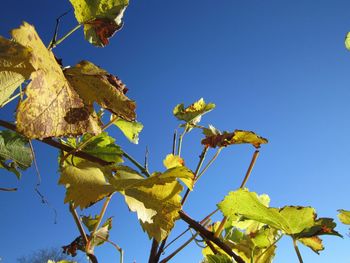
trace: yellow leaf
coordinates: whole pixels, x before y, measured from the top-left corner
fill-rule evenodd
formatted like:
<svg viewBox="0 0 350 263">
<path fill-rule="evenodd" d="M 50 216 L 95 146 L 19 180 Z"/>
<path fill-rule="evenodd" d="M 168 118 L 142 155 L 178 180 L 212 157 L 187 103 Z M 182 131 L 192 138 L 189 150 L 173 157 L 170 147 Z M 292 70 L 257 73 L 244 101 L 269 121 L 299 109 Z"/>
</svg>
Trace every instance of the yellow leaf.
<svg viewBox="0 0 350 263">
<path fill-rule="evenodd" d="M 29 78 L 34 69 L 30 62 L 31 56 L 32 58 L 31 50 L 19 44 L 14 42 L 0 36 L 0 105 L 9 98 L 14 91 L 24 82 L 24 80 Z"/>
<path fill-rule="evenodd" d="M 124 84 L 115 76 L 108 73 L 104 70 L 87 61 L 82 61 L 75 66 L 64 71 L 66 77 L 82 99 L 86 105 L 88 105 L 92 108 L 94 102 L 97 102 L 100 106 L 109 110 L 116 115 L 126 120 L 131 121 L 135 120 L 136 115 L 135 112 L 136 105 L 134 101 L 130 100 L 125 94 L 127 90 Z"/>
<path fill-rule="evenodd" d="M 168 169 L 180 166 L 184 166 L 184 160 L 179 156 L 171 154 L 168 154 L 164 160 L 163 161 L 164 166 Z"/>
<path fill-rule="evenodd" d="M 36 71 L 31 76 L 32 81 L 28 85 L 26 89 L 27 98 L 19 105 L 17 112 L 17 129 L 29 138 L 38 138 L 55 137 L 73 135 L 79 135 L 85 133 L 99 134 L 101 130 L 98 123 L 91 114 L 91 109 L 87 109 L 77 94 L 66 79 L 52 52 L 47 49 L 39 37 L 33 26 L 29 25 L 28 23 L 24 23 L 21 27 L 12 31 L 12 35 L 15 41 L 24 46 L 31 49 L 33 55 L 30 61 Z"/>
<path fill-rule="evenodd" d="M 73 202 L 74 207 L 80 206 L 81 209 L 87 208 L 115 191 L 114 187 L 107 182 L 105 178 L 104 171 L 103 167 L 93 163 L 87 161 L 79 162 L 76 166 L 70 165 L 66 165 L 62 168 L 61 175 L 58 183 L 66 186 L 66 194 L 64 202 Z"/>
</svg>

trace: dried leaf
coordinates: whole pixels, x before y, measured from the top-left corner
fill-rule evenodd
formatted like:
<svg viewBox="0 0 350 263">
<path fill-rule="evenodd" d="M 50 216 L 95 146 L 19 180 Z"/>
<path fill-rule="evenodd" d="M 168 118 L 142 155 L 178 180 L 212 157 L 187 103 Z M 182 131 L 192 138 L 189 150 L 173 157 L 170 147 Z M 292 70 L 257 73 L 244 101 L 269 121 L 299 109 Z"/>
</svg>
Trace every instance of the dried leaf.
<svg viewBox="0 0 350 263">
<path fill-rule="evenodd" d="M 111 75 L 104 70 L 87 61 L 82 61 L 72 68 L 67 68 L 64 72 L 67 79 L 83 100 L 85 104 L 93 108 L 93 103 L 97 102 L 100 106 L 109 110 L 116 115 L 128 121 L 134 121 L 136 116 L 135 111 L 136 106 L 135 102 L 129 99 L 124 93 L 126 89 L 124 84 L 116 77 Z"/>
<path fill-rule="evenodd" d="M 124 12 L 129 2 L 128 0 L 97 0 L 93 1 L 77 0 L 70 0 L 70 1 L 74 8 L 76 18 L 79 23 L 84 24 L 84 31 L 85 39 L 94 45 L 102 47 L 106 46 L 109 42 L 109 38 L 113 36 L 114 33 L 121 29 L 123 24 L 122 20 Z"/>
<path fill-rule="evenodd" d="M 17 110 L 17 129 L 28 138 L 37 138 L 56 137 L 72 135 L 79 135 L 88 132 L 94 134 L 98 134 L 101 130 L 96 120 L 91 116 L 92 112 L 87 109 L 78 95 L 70 85 L 64 76 L 60 66 L 58 65 L 52 52 L 47 49 L 40 39 L 33 26 L 25 23 L 19 29 L 12 30 L 12 35 L 15 40 L 22 45 L 31 49 L 33 55 L 30 61 L 36 71 L 31 76 L 32 81 L 29 84 L 26 89 L 27 98 L 20 104 Z"/>
<path fill-rule="evenodd" d="M 259 148 L 261 144 L 265 144 L 268 143 L 268 140 L 254 133 L 255 132 L 240 130 L 235 130 L 235 131 L 231 133 L 225 132 L 221 134 L 207 136 L 206 138 L 202 140 L 202 144 L 213 148 L 218 147 L 224 147 L 235 144 L 243 144 L 247 143 L 252 144 L 255 148 Z"/>
</svg>

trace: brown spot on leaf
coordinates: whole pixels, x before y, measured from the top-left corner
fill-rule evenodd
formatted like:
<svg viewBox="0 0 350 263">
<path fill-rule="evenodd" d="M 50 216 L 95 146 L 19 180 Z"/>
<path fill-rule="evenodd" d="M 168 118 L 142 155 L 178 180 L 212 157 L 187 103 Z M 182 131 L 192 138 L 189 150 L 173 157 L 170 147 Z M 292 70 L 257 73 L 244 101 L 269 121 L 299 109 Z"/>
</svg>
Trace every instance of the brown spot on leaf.
<svg viewBox="0 0 350 263">
<path fill-rule="evenodd" d="M 101 18 L 97 18 L 93 20 L 85 23 L 91 25 L 94 29 L 96 34 L 101 41 L 103 45 L 104 46 L 105 46 L 109 44 L 109 40 L 108 39 L 113 36 L 115 32 L 122 28 L 122 24 L 118 25 L 112 20 Z"/>
<path fill-rule="evenodd" d="M 66 115 L 64 118 L 66 122 L 70 124 L 74 124 L 78 122 L 88 120 L 88 119 L 90 115 L 87 109 L 85 108 L 71 108 L 66 114 Z"/>
</svg>

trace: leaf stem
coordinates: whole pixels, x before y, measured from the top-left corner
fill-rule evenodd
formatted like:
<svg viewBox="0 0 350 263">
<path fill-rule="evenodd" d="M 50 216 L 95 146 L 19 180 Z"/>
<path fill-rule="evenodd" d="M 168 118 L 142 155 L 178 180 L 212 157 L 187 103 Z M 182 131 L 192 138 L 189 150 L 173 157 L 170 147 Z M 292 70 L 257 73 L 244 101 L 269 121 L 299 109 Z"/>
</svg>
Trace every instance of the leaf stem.
<svg viewBox="0 0 350 263">
<path fill-rule="evenodd" d="M 175 155 L 176 150 L 176 146 L 177 134 L 177 130 L 174 130 L 173 139 L 172 150 L 172 154 Z"/>
<path fill-rule="evenodd" d="M 79 231 L 81 236 L 83 239 L 85 246 L 88 242 L 88 239 L 84 229 L 82 225 L 79 217 L 72 203 L 70 201 L 69 205 L 69 209 L 73 217 Z"/>
<path fill-rule="evenodd" d="M 299 263 L 303 263 L 303 260 L 301 254 L 297 245 L 297 240 L 293 237 L 292 236 L 293 244 L 294 248 L 298 258 L 299 262 Z"/>
<path fill-rule="evenodd" d="M 59 39 L 51 43 L 50 44 L 48 48 L 50 50 L 54 48 L 61 43 L 67 38 L 80 28 L 82 25 L 83 24 L 78 24 L 65 35 Z"/>
<path fill-rule="evenodd" d="M 111 200 L 112 196 L 112 194 L 108 196 L 107 196 L 103 205 L 101 209 L 100 214 L 98 220 L 98 221 L 95 226 L 93 230 L 90 235 L 91 237 L 91 238 L 88 242 L 86 246 L 86 250 L 89 251 L 90 247 L 91 241 L 100 225 L 105 213 L 108 206 Z"/>
<path fill-rule="evenodd" d="M 199 174 L 200 175 L 196 176 L 196 180 L 197 182 L 200 178 L 207 170 L 217 158 L 218 157 L 220 153 L 223 148 L 224 147 L 220 147 L 212 158 L 203 169 Z"/>
<path fill-rule="evenodd" d="M 110 244 L 115 247 L 120 254 L 120 261 L 118 262 L 123 263 L 124 253 L 123 249 L 115 243 L 111 241 L 108 239 L 107 239 L 100 235 L 95 235 L 99 238 Z"/>
<path fill-rule="evenodd" d="M 197 180 L 197 175 L 199 172 L 205 159 L 205 157 L 209 148 L 205 146 L 202 151 L 199 157 L 199 161 L 197 165 L 196 169 L 194 173 L 194 184 Z M 184 205 L 187 199 L 190 192 L 190 189 L 188 188 L 182 200 L 181 205 Z"/>
<path fill-rule="evenodd" d="M 127 153 L 124 150 L 123 152 L 123 156 L 133 163 L 146 177 L 150 177 L 151 176 L 149 172 L 138 162 L 131 156 Z"/>
<path fill-rule="evenodd" d="M 178 141 L 178 150 L 177 154 L 180 158 L 181 155 L 182 145 L 184 135 L 187 133 L 187 128 L 184 128 L 184 130 L 180 135 Z"/>
<path fill-rule="evenodd" d="M 196 238 L 200 233 L 198 231 L 193 235 L 191 237 L 172 253 L 168 256 L 159 262 L 161 263 L 165 263 L 169 261 L 171 259 L 182 250 Z M 203 226 L 205 227 L 209 222 L 208 220 Z"/>
<path fill-rule="evenodd" d="M 249 166 L 247 170 L 246 174 L 241 184 L 240 188 L 243 188 L 248 180 L 251 174 L 253 168 L 256 162 L 257 158 L 259 155 L 259 150 L 256 150 L 253 155 Z M 227 221 L 227 217 L 225 216 L 221 222 L 218 228 L 215 233 L 215 236 L 218 237 L 221 233 L 223 231 L 224 225 L 225 225 Z"/>
<path fill-rule="evenodd" d="M 21 93 L 17 93 L 17 94 L 8 99 L 0 105 L 0 108 L 4 107 L 6 105 L 21 95 Z"/>
</svg>

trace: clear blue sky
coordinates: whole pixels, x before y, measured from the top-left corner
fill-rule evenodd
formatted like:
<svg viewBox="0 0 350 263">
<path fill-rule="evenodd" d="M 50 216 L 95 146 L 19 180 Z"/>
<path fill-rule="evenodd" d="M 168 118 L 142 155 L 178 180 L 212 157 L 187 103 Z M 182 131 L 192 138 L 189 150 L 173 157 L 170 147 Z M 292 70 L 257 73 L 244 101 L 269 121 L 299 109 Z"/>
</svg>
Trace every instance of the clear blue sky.
<svg viewBox="0 0 350 263">
<path fill-rule="evenodd" d="M 82 31 L 78 32 L 53 51 L 68 65 L 72 65 L 83 59 L 89 60 L 121 78 L 129 86 L 129 96 L 138 103 L 138 118 L 145 126 L 138 146 L 129 144 L 117 130 L 110 131 L 121 145 L 137 159 L 142 160 L 146 145 L 150 147 L 150 170 L 162 170 L 162 160 L 171 150 L 172 133 L 178 123 L 172 116 L 172 108 L 179 102 L 190 103 L 202 97 L 207 101 L 217 103 L 217 109 L 203 118 L 203 123 L 210 123 L 222 130 L 246 129 L 255 131 L 271 141 L 262 147 L 260 156 L 247 186 L 250 190 L 271 195 L 271 206 L 297 205 L 314 206 L 321 217 L 335 217 L 339 208 L 349 209 L 350 162 L 349 147 L 350 54 L 344 47 L 344 37 L 350 26 L 350 2 L 345 0 L 295 0 L 241 1 L 233 0 L 211 1 L 132 1 L 125 15 L 125 27 L 111 41 L 110 45 L 104 49 L 96 48 L 83 40 Z M 0 187 L 19 187 L 18 193 L 0 192 L 0 256 L 3 263 L 13 263 L 16 258 L 41 248 L 67 244 L 78 235 L 67 206 L 63 204 L 64 188 L 56 185 L 58 178 L 57 152 L 42 144 L 34 143 L 42 178 L 41 191 L 58 213 L 58 222 L 55 226 L 52 209 L 42 204 L 34 191 L 37 179 L 33 168 L 29 169 L 20 181 L 1 169 Z M 239 186 L 254 150 L 250 145 L 226 148 L 219 159 L 197 185 L 184 209 L 194 218 L 201 219 L 230 191 Z M 71 7 L 68 1 L 33 0 L 29 1 L 7 1 L 2 3 L 0 35 L 8 37 L 9 30 L 19 26 L 22 20 L 34 24 L 42 39 L 48 44 L 53 33 L 55 18 Z M 151 242 L 142 231 L 135 214 L 129 212 L 121 197 L 116 195 L 107 214 L 115 216 L 111 239 L 125 249 L 125 262 L 147 262 Z M 346 262 L 350 243 L 346 227 L 339 225 L 338 229 L 346 238 L 324 237 L 325 249 L 319 257 L 307 248 L 301 250 L 305 262 Z M 184 139 L 183 154 L 187 165 L 194 170 L 200 151 L 200 132 L 195 132 Z M 285 238 L 280 243 L 275 262 L 280 263 L 298 262 L 289 239 Z M 201 258 L 200 249 L 190 245 L 173 262 L 199 262 Z M 117 255 L 113 249 L 106 245 L 96 251 L 101 263 L 116 262 Z M 66 32 L 76 24 L 72 13 L 63 19 L 60 32 Z M 0 110 L 0 119 L 12 120 L 14 103 L 9 108 Z M 186 226 L 180 222 L 177 226 L 179 231 Z"/>
</svg>

